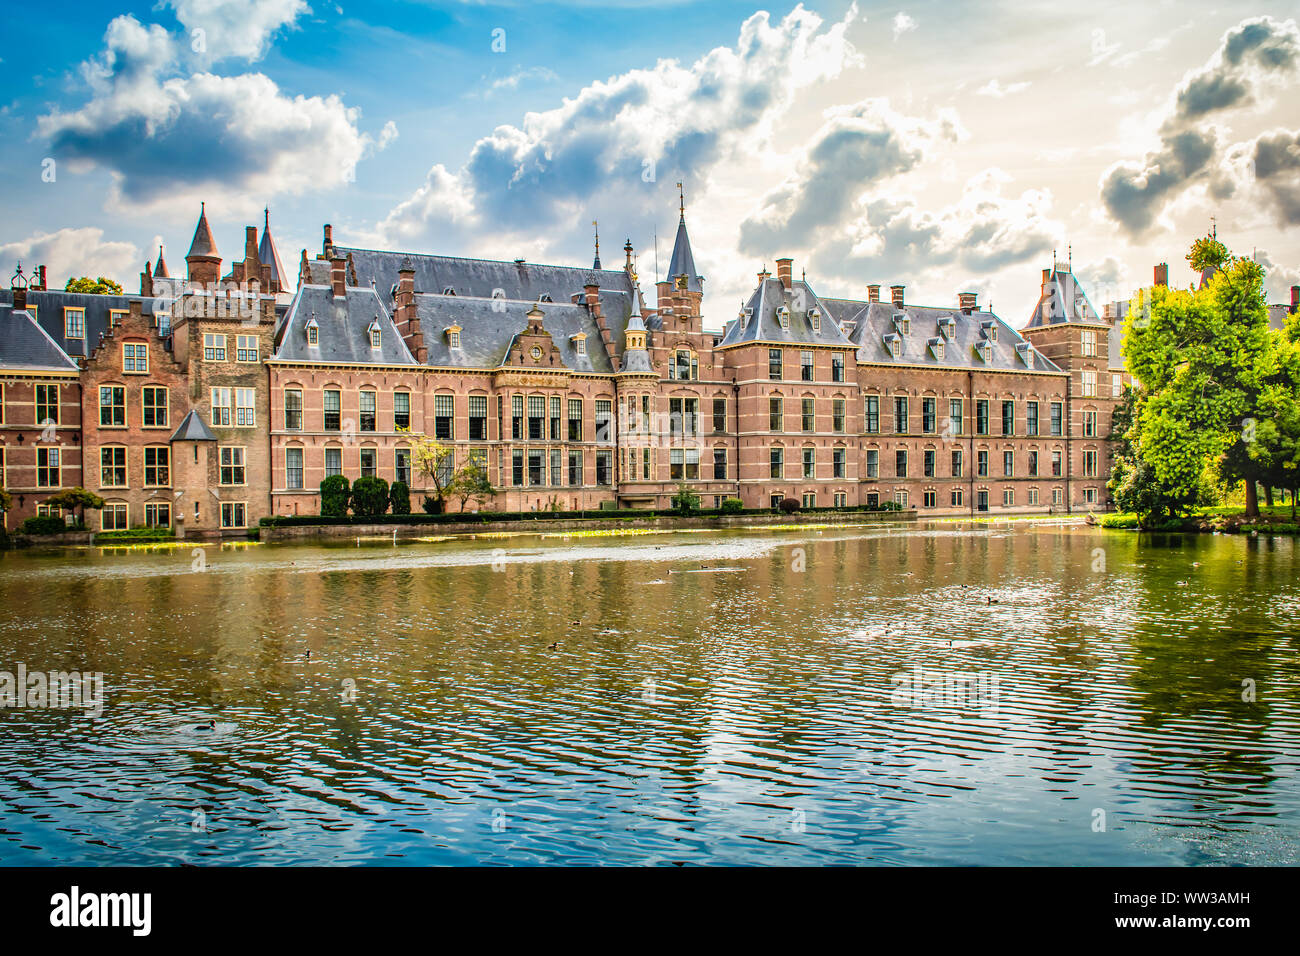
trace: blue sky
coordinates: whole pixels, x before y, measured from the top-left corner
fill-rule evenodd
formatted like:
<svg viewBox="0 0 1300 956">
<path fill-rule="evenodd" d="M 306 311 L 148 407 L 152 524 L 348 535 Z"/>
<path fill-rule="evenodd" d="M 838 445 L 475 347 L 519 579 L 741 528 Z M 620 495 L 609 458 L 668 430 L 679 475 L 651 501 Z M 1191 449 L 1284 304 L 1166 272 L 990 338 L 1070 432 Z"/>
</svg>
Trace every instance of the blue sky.
<svg viewBox="0 0 1300 956">
<path fill-rule="evenodd" d="M 1214 216 L 1229 247 L 1265 259 L 1273 301 L 1300 279 L 1300 38 L 1293 4 L 1133 3 L 815 3 L 766 7 L 752 3 L 324 3 L 317 0 L 164 0 L 155 4 L 48 3 L 20 19 L 1 54 L 0 262 L 46 263 L 55 282 L 71 274 L 110 274 L 132 289 L 144 259 L 165 241 L 173 272 L 181 267 L 201 199 L 226 258 L 239 253 L 243 229 L 268 204 L 281 256 L 292 270 L 303 247 L 318 252 L 323 222 L 346 244 L 572 263 L 589 261 L 591 219 L 600 219 L 605 264 L 620 262 L 623 239 L 632 238 L 644 282 L 654 278 L 654 229 L 663 266 L 676 217 L 676 180 L 684 180 L 697 263 L 706 276 L 706 319 L 720 328 L 763 266 L 789 254 L 821 293 L 862 297 L 866 283 L 906 283 L 911 301 L 945 305 L 962 289 L 976 289 L 1015 325 L 1024 321 L 1037 296 L 1038 271 L 1069 249 L 1096 302 L 1125 296 L 1165 259 L 1176 281 L 1190 280 L 1181 256 Z"/>
</svg>

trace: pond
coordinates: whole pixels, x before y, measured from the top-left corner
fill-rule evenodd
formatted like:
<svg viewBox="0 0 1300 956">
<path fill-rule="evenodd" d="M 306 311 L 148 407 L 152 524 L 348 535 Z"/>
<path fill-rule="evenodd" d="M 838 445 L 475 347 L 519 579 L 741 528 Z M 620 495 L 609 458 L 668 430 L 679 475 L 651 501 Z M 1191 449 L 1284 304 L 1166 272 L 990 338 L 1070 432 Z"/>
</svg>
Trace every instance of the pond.
<svg viewBox="0 0 1300 956">
<path fill-rule="evenodd" d="M 1300 858 L 1300 561 L 1292 538 L 1154 535 L 1024 522 L 588 535 L 518 535 L 474 539 L 7 552 L 0 561 L 0 864 L 956 864 L 1289 864 Z M 81 702 L 31 687 L 48 672 L 83 676 Z"/>
</svg>

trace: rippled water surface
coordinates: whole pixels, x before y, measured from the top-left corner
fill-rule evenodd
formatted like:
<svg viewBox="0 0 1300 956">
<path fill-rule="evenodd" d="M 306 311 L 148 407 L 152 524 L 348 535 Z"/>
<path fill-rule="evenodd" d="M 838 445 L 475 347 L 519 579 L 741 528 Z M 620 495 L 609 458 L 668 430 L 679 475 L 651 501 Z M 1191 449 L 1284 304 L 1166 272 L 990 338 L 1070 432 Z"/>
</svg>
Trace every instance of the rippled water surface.
<svg viewBox="0 0 1300 956">
<path fill-rule="evenodd" d="M 1288 864 L 1300 860 L 1300 559 L 1290 538 L 1148 536 L 1017 522 L 1017 527 L 840 528 L 590 537 L 533 536 L 406 543 L 208 548 L 203 572 L 189 550 L 12 552 L 0 555 L 0 670 L 101 671 L 108 697 L 101 717 L 30 708 L 0 710 L 0 863 L 651 864 Z M 917 673 L 975 678 L 975 696 L 917 701 L 899 692 Z"/>
</svg>

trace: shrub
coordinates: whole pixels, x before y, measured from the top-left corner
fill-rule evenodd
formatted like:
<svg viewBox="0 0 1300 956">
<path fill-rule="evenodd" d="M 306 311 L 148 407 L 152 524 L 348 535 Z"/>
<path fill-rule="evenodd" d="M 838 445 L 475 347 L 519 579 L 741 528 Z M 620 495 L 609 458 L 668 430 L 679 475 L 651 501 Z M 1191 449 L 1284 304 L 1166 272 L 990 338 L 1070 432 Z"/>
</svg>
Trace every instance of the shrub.
<svg viewBox="0 0 1300 956">
<path fill-rule="evenodd" d="M 424 496 L 422 504 L 423 511 L 429 515 L 439 515 L 443 513 L 443 500 L 428 496 Z"/>
<path fill-rule="evenodd" d="M 743 502 L 740 498 L 728 497 L 722 503 L 722 512 L 726 514 L 737 514 L 744 510 Z"/>
<path fill-rule="evenodd" d="M 170 541 L 176 537 L 172 529 L 164 527 L 142 527 L 125 530 L 102 532 L 95 534 L 95 543 L 129 542 Z"/>
<path fill-rule="evenodd" d="M 392 515 L 405 515 L 411 512 L 409 486 L 404 482 L 399 480 L 393 482 L 389 490 L 389 496 Z"/>
<path fill-rule="evenodd" d="M 791 514 L 799 510 L 800 506 L 800 502 L 796 499 L 788 497 L 781 500 L 779 508 L 784 514 Z"/>
<path fill-rule="evenodd" d="M 32 516 L 24 520 L 21 526 L 21 532 L 30 535 L 49 535 L 62 533 L 69 530 L 62 517 L 48 516 Z"/>
<path fill-rule="evenodd" d="M 340 517 L 347 515 L 350 493 L 350 484 L 345 475 L 335 475 L 324 478 L 320 484 L 321 516 Z"/>
<path fill-rule="evenodd" d="M 351 505 L 354 515 L 372 517 L 385 514 L 389 504 L 389 488 L 386 479 L 369 476 L 358 477 L 352 485 L 351 494 Z"/>
<path fill-rule="evenodd" d="M 700 497 L 687 486 L 683 484 L 678 486 L 677 493 L 671 498 L 671 504 L 673 511 L 682 516 L 688 516 L 700 510 Z"/>
</svg>

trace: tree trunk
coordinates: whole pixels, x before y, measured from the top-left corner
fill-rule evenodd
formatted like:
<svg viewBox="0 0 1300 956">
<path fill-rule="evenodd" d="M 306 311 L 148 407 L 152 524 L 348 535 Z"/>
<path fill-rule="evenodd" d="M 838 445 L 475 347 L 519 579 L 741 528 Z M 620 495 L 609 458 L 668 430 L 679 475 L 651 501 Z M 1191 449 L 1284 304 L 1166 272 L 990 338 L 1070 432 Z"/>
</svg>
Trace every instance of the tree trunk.
<svg viewBox="0 0 1300 956">
<path fill-rule="evenodd" d="M 1252 479 L 1247 479 L 1246 484 L 1246 508 L 1245 515 L 1249 518 L 1256 518 L 1259 516 L 1258 493 L 1256 482 Z"/>
<path fill-rule="evenodd" d="M 1271 509 L 1274 505 L 1273 489 L 1270 482 L 1265 482 L 1265 492 L 1266 506 Z"/>
</svg>

